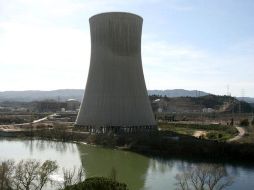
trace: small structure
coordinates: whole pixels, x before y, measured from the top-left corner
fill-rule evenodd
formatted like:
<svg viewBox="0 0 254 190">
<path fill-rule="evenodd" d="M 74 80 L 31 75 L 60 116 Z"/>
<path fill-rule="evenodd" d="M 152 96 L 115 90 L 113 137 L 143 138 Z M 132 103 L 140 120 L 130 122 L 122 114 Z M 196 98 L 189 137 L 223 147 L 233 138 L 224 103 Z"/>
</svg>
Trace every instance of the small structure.
<svg viewBox="0 0 254 190">
<path fill-rule="evenodd" d="M 78 100 L 74 99 L 69 99 L 65 102 L 67 103 L 66 110 L 70 111 L 74 111 L 78 110 L 80 106 L 80 102 Z"/>
<path fill-rule="evenodd" d="M 216 111 L 212 108 L 203 108 L 202 111 L 204 113 L 212 113 Z"/>
</svg>

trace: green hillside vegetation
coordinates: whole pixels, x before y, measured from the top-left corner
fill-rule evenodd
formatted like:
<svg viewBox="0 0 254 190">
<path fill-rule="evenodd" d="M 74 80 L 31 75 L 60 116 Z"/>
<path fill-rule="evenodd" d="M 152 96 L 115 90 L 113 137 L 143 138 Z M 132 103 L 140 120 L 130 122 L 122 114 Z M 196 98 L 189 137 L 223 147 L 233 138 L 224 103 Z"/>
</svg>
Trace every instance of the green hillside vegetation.
<svg viewBox="0 0 254 190">
<path fill-rule="evenodd" d="M 225 96 L 209 95 L 198 97 L 175 97 L 173 98 L 164 96 L 164 97 L 160 96 L 152 95 L 154 96 L 150 96 L 150 100 L 153 101 L 157 99 L 161 99 L 165 101 L 168 105 L 166 106 L 171 107 L 175 107 L 179 109 L 181 108 L 187 110 L 201 110 L 204 108 L 211 108 L 218 112 L 225 112 L 223 113 L 229 112 L 233 112 L 237 113 L 240 112 L 245 113 L 249 113 L 253 111 L 253 107 L 248 103 L 244 101 L 240 101 L 233 97 L 229 96 Z"/>
</svg>

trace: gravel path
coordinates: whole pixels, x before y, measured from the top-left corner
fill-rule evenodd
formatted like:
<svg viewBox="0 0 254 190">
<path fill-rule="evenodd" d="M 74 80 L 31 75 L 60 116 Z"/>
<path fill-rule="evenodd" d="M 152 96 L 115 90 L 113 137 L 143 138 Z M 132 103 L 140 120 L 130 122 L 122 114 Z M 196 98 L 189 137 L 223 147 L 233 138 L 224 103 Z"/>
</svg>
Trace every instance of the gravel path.
<svg viewBox="0 0 254 190">
<path fill-rule="evenodd" d="M 236 128 L 238 131 L 238 135 L 228 140 L 228 142 L 236 141 L 240 139 L 244 136 L 246 132 L 245 128 L 241 127 L 236 127 Z"/>
</svg>

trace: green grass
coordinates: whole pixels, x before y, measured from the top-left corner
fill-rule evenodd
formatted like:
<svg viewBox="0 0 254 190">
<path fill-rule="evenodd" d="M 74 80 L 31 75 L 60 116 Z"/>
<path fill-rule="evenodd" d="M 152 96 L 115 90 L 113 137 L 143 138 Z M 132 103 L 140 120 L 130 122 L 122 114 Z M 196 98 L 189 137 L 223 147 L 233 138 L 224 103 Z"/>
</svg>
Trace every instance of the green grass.
<svg viewBox="0 0 254 190">
<path fill-rule="evenodd" d="M 177 133 L 187 135 L 191 135 L 191 136 L 198 130 L 206 131 L 206 136 L 204 137 L 205 139 L 221 141 L 225 141 L 231 138 L 232 138 L 238 134 L 238 131 L 234 128 L 236 127 L 228 126 L 213 124 L 192 124 L 172 123 L 159 123 L 159 127 L 161 130 L 168 131 L 176 132 Z"/>
<path fill-rule="evenodd" d="M 195 131 L 194 129 L 185 128 L 177 127 L 171 127 L 169 128 L 163 127 L 163 130 L 171 131 L 174 132 L 186 135 L 193 135 Z"/>
</svg>

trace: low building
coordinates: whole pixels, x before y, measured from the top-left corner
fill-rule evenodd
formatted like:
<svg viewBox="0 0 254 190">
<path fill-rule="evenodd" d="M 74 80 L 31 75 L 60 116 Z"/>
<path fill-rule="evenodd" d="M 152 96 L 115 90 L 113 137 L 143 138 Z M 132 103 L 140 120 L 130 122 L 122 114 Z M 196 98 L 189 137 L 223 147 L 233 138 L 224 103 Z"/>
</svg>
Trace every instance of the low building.
<svg viewBox="0 0 254 190">
<path fill-rule="evenodd" d="M 203 108 L 202 111 L 204 113 L 211 113 L 216 111 L 212 108 Z"/>
<path fill-rule="evenodd" d="M 78 110 L 80 106 L 80 102 L 78 100 L 74 99 L 68 99 L 66 102 L 67 105 L 66 110 L 69 111 L 74 111 Z"/>
<path fill-rule="evenodd" d="M 36 110 L 39 112 L 54 112 L 61 111 L 62 108 L 66 108 L 67 107 L 67 103 L 65 102 L 58 102 L 54 100 L 46 100 L 44 101 L 36 102 Z"/>
</svg>

